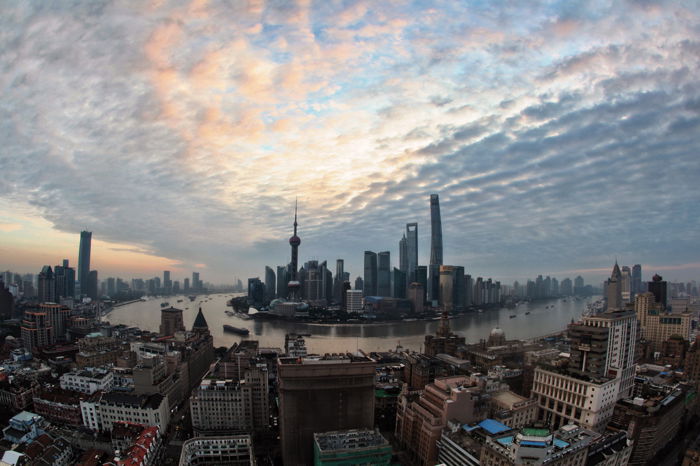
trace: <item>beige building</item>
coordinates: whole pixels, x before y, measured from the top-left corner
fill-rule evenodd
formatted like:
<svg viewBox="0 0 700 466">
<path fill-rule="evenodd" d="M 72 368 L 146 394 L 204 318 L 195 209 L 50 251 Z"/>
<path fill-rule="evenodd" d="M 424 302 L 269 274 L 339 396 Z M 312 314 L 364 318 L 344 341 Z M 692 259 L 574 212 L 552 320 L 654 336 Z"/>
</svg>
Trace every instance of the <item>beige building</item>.
<svg viewBox="0 0 700 466">
<path fill-rule="evenodd" d="M 689 340 L 692 321 L 692 314 L 684 308 L 682 312 L 678 312 L 666 313 L 664 309 L 655 302 L 653 293 L 646 292 L 636 296 L 635 303 L 635 311 L 640 324 L 642 336 L 649 344 L 652 352 L 661 352 L 663 343 L 674 335 L 680 336 L 685 340 Z"/>
<path fill-rule="evenodd" d="M 464 424 L 473 422 L 482 417 L 479 400 L 482 392 L 474 385 L 468 376 L 437 378 L 434 383 L 426 385 L 424 390 L 420 394 L 408 392 L 406 384 L 400 396 L 397 409 L 395 434 L 402 448 L 406 449 L 410 457 L 420 465 L 434 465 L 437 459 L 437 442 L 441 437 L 442 431 L 452 419 Z"/>
<path fill-rule="evenodd" d="M 523 397 L 509 390 L 496 393 L 491 395 L 491 408 L 497 420 L 510 427 L 515 429 L 527 426 L 531 424 L 537 420 L 538 406 L 537 400 Z"/>
</svg>

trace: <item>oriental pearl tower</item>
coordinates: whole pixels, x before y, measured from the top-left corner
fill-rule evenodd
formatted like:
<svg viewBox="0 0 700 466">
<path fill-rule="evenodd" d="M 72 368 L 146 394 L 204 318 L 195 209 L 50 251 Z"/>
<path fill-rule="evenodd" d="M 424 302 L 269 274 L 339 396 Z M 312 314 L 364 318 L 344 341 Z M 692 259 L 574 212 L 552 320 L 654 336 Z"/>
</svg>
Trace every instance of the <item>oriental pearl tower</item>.
<svg viewBox="0 0 700 466">
<path fill-rule="evenodd" d="M 288 284 L 289 300 L 295 302 L 299 300 L 299 294 L 300 284 L 297 278 L 298 256 L 298 248 L 302 240 L 297 235 L 297 203 L 295 200 L 295 208 L 294 221 L 293 225 L 294 229 L 293 235 L 289 240 L 291 248 L 291 269 L 290 280 Z"/>
</svg>

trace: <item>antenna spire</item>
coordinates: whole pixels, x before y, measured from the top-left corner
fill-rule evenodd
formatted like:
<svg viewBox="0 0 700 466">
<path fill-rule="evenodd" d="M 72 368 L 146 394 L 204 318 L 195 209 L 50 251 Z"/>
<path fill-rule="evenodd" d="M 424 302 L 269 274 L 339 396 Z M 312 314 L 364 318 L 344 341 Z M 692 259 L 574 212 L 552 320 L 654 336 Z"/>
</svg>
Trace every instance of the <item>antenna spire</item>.
<svg viewBox="0 0 700 466">
<path fill-rule="evenodd" d="M 294 235 L 298 234 L 297 233 L 297 208 L 298 202 L 296 197 L 295 200 L 295 205 L 294 224 Z"/>
</svg>

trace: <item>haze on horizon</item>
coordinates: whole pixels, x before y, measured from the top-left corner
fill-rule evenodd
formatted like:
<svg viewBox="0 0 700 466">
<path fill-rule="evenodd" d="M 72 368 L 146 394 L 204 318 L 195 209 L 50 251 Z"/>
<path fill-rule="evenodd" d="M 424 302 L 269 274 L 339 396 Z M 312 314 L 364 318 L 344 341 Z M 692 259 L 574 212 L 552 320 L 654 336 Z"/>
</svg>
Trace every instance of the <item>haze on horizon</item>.
<svg viewBox="0 0 700 466">
<path fill-rule="evenodd" d="M 198 269 L 205 281 L 217 282 L 262 275 L 264 267 L 287 264 L 294 199 L 299 198 L 300 261 L 343 258 L 353 277 L 361 272 L 363 250 L 391 250 L 393 264 L 398 264 L 398 243 L 407 222 L 419 222 L 419 262 L 426 265 L 429 251 L 429 194 L 440 194 L 446 264 L 464 265 L 467 273 L 509 281 L 544 274 L 599 280 L 608 275 L 616 256 L 621 264 L 643 264 L 645 280 L 656 271 L 673 281 L 700 277 L 700 81 L 700 9 L 692 2 L 655 1 L 502 3 L 482 2 L 247 2 L 154 0 L 150 2 L 6 2 L 0 6 L 0 268 L 34 273 L 67 257 L 76 264 L 80 229 L 93 231 L 93 267 L 104 276 L 153 276 L 168 268 L 178 278 Z"/>
</svg>

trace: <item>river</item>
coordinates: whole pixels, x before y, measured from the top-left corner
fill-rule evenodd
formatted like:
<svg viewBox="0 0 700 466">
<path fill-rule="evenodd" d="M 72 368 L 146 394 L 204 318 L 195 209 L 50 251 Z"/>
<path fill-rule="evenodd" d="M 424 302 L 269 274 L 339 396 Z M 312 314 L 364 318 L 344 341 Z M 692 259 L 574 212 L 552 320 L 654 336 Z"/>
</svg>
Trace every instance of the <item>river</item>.
<svg viewBox="0 0 700 466">
<path fill-rule="evenodd" d="M 226 302 L 233 294 L 228 293 L 198 296 L 193 303 L 185 296 L 173 296 L 166 298 L 151 298 L 146 301 L 133 303 L 112 309 L 103 319 L 113 324 L 124 324 L 151 331 L 159 331 L 161 303 L 166 300 L 173 306 L 183 310 L 185 326 L 190 329 L 200 305 L 214 339 L 215 346 L 229 346 L 243 339 L 257 339 L 262 347 L 283 347 L 285 334 L 294 332 L 312 335 L 305 339 L 309 352 L 319 353 L 361 350 L 368 351 L 385 351 L 400 346 L 414 350 L 421 350 L 425 334 L 435 334 L 439 321 L 416 321 L 367 324 L 309 324 L 278 320 L 264 321 L 244 320 L 239 317 L 226 315 Z M 521 304 L 514 309 L 492 309 L 479 313 L 471 313 L 450 319 L 451 330 L 465 337 L 468 344 L 487 338 L 491 330 L 497 326 L 503 329 L 508 339 L 528 339 L 563 330 L 572 319 L 578 319 L 585 309 L 585 305 L 597 298 L 579 299 L 568 298 Z M 245 337 L 223 332 L 223 324 L 248 328 L 251 334 Z"/>
</svg>

